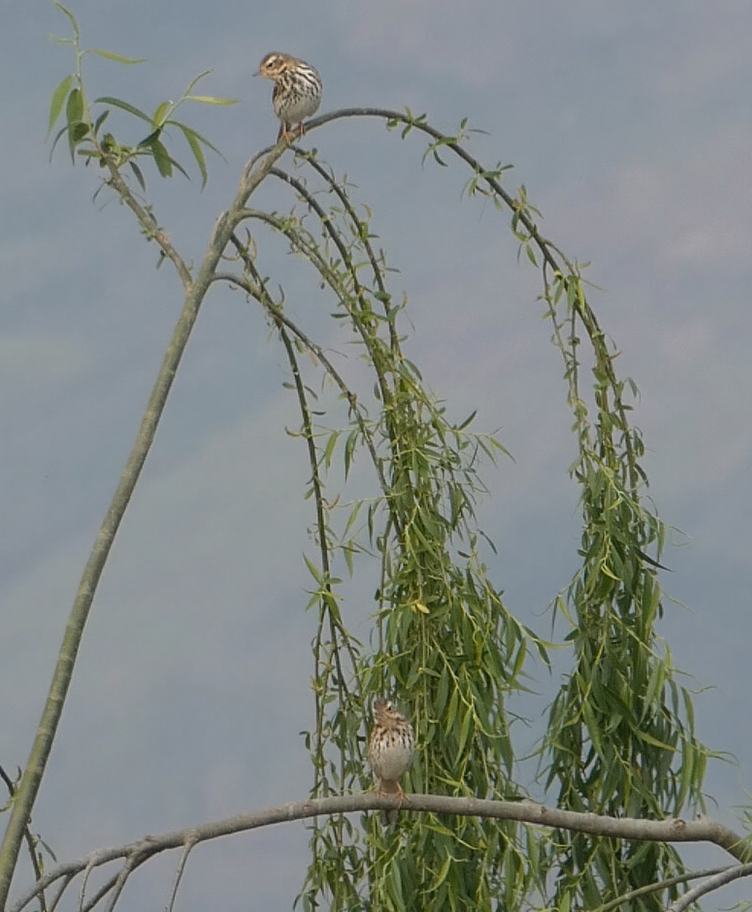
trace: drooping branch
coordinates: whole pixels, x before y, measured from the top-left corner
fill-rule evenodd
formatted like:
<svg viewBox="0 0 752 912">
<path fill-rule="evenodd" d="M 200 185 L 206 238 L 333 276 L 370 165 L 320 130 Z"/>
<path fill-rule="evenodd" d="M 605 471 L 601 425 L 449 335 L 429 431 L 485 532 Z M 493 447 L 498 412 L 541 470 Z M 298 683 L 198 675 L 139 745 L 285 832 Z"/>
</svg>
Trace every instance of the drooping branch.
<svg viewBox="0 0 752 912">
<path fill-rule="evenodd" d="M 610 356 L 604 358 L 602 348 L 605 336 L 596 316 L 582 292 L 579 270 L 560 248 L 542 235 L 531 214 L 535 210 L 530 207 L 524 194 L 517 198 L 504 189 L 500 181 L 503 168 L 488 169 L 463 146 L 464 128 L 458 136 L 448 135 L 429 124 L 424 116 L 414 116 L 409 113 L 386 109 L 365 107 L 342 109 L 326 113 L 307 122 L 306 128 L 309 133 L 331 121 L 359 117 L 386 120 L 389 126 L 404 125 L 403 137 L 411 129 L 420 132 L 434 140 L 426 155 L 433 151 L 436 156 L 439 149 L 449 149 L 470 168 L 474 176 L 471 183 L 474 191 L 493 198 L 499 205 L 506 205 L 512 214 L 512 229 L 533 260 L 537 262 L 533 248 L 541 258 L 545 275 L 553 274 L 556 285 L 570 298 L 572 322 L 578 317 L 599 355 L 600 367 L 615 398 L 615 407 L 623 427 L 629 427 L 627 412 Z M 629 457 L 630 484 L 634 492 L 641 480 L 631 442 L 628 436 L 624 441 Z M 305 150 L 294 147 L 295 151 L 304 157 L 310 156 Z M 552 298 L 546 294 L 550 305 Z"/>
</svg>

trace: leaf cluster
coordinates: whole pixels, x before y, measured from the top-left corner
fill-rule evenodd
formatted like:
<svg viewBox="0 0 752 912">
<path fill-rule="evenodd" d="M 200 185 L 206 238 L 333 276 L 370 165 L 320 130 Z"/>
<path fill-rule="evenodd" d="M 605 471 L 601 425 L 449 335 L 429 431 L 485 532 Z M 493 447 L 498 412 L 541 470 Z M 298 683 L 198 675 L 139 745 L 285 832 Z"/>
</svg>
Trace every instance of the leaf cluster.
<svg viewBox="0 0 752 912">
<path fill-rule="evenodd" d="M 214 96 L 193 94 L 193 88 L 211 72 L 203 72 L 193 79 L 177 101 L 164 101 L 158 104 L 151 116 L 128 102 L 111 96 L 101 96 L 90 104 L 84 91 L 83 62 L 87 54 L 125 65 L 143 64 L 143 59 L 126 57 L 107 50 L 81 48 L 79 27 L 72 13 L 57 0 L 54 5 L 67 17 L 73 32 L 73 38 L 55 38 L 58 43 L 73 47 L 76 61 L 75 70 L 64 77 L 52 94 L 48 122 L 48 134 L 51 135 L 62 116 L 65 122 L 55 135 L 52 145 L 53 150 L 61 138 L 66 137 L 72 161 L 77 155 L 89 162 L 93 159 L 103 167 L 109 162 L 118 170 L 127 164 L 143 191 L 146 192 L 146 182 L 138 160 L 151 159 L 162 178 L 172 177 L 176 170 L 187 177 L 187 172 L 171 151 L 167 143 L 168 131 L 171 126 L 182 135 L 199 170 L 203 186 L 209 178 L 204 149 L 219 153 L 215 146 L 203 135 L 174 116 L 186 102 L 215 105 L 232 105 L 234 100 Z M 126 143 L 103 129 L 109 119 L 112 107 L 120 110 L 147 124 L 147 135 L 134 143 Z"/>
</svg>

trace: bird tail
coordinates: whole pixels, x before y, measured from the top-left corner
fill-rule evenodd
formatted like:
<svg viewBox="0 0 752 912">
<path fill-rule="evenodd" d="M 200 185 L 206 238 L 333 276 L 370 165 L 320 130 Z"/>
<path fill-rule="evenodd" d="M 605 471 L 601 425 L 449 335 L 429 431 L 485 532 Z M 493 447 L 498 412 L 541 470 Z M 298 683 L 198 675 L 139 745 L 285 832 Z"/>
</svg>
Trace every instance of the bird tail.
<svg viewBox="0 0 752 912">
<path fill-rule="evenodd" d="M 397 828 L 399 813 L 397 810 L 381 810 L 381 820 L 384 828 L 394 830 Z"/>
</svg>

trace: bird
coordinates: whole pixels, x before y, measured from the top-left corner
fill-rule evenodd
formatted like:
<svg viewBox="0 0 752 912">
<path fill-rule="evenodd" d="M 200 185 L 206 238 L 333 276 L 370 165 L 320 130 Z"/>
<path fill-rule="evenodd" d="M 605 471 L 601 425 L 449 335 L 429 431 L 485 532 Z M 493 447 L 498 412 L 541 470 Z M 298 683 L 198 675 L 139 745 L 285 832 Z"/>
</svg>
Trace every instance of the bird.
<svg viewBox="0 0 752 912">
<path fill-rule="evenodd" d="M 377 793 L 398 795 L 403 798 L 404 794 L 398 780 L 407 770 L 412 762 L 414 750 L 414 734 L 412 726 L 407 718 L 399 712 L 391 699 L 377 698 L 373 705 L 373 722 L 368 745 L 368 760 L 377 781 Z M 397 826 L 398 811 L 382 811 L 382 821 L 385 826 Z"/>
<path fill-rule="evenodd" d="M 271 52 L 262 59 L 256 74 L 274 81 L 272 104 L 274 112 L 281 122 L 277 140 L 294 136 L 292 128 L 295 123 L 299 125 L 298 135 L 302 136 L 304 129 L 302 122 L 316 112 L 320 105 L 322 94 L 322 83 L 321 76 L 315 68 L 302 60 L 281 52 Z"/>
</svg>

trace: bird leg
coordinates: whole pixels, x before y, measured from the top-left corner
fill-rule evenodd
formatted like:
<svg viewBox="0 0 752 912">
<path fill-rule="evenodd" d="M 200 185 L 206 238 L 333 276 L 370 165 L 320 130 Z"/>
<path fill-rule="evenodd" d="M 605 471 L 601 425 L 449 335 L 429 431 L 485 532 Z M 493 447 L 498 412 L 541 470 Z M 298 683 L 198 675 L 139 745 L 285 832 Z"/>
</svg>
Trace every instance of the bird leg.
<svg viewBox="0 0 752 912">
<path fill-rule="evenodd" d="M 378 779 L 375 790 L 377 795 L 384 796 L 396 795 L 400 800 L 401 804 L 403 800 L 407 800 L 405 794 L 399 782 L 400 781 Z"/>
<path fill-rule="evenodd" d="M 281 141 L 283 138 L 289 142 L 302 138 L 305 132 L 305 128 L 303 123 L 298 124 L 297 128 L 289 129 L 287 123 L 281 122 L 280 128 L 278 133 L 277 142 Z"/>
</svg>

